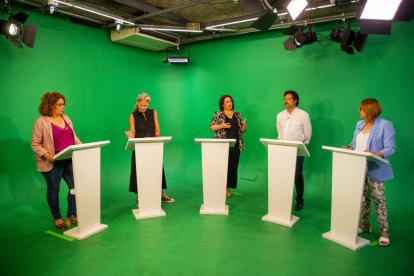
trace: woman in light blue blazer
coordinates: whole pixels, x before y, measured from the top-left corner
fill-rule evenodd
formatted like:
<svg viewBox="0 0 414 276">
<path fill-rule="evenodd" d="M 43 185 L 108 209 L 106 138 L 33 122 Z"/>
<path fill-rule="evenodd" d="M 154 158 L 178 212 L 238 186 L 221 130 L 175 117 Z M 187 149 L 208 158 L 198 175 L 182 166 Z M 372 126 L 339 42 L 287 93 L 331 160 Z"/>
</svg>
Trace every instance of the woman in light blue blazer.
<svg viewBox="0 0 414 276">
<path fill-rule="evenodd" d="M 375 99 L 371 98 L 362 100 L 359 110 L 360 116 L 363 120 L 357 122 L 353 138 L 349 148 L 359 151 L 364 151 L 371 152 L 380 157 L 389 160 L 390 156 L 394 154 L 396 150 L 395 139 L 395 131 L 391 122 L 378 117 L 382 112 L 379 102 Z M 390 242 L 388 232 L 388 214 L 384 191 L 384 181 L 390 180 L 394 177 L 391 165 L 380 162 L 368 162 L 368 170 L 364 188 L 364 199 L 361 206 L 361 222 L 358 228 L 358 233 L 373 231 L 370 225 L 371 202 L 371 198 L 373 199 L 376 213 L 378 226 L 381 231 L 379 245 L 384 246 L 388 246 Z"/>
</svg>

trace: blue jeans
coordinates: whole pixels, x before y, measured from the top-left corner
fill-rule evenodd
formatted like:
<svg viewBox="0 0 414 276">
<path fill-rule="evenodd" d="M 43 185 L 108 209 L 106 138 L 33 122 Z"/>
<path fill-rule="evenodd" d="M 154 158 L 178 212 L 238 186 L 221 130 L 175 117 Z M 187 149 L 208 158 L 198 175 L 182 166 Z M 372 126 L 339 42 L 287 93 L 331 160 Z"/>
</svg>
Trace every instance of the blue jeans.
<svg viewBox="0 0 414 276">
<path fill-rule="evenodd" d="M 42 172 L 47 184 L 47 201 L 53 217 L 55 220 L 62 218 L 60 211 L 59 204 L 59 197 L 60 183 L 63 177 L 69 189 L 67 198 L 68 206 L 67 213 L 67 217 L 74 215 L 76 216 L 76 211 L 75 196 L 72 194 L 70 194 L 70 189 L 74 189 L 73 171 L 71 159 L 67 159 L 54 162 L 53 169 L 48 172 Z"/>
</svg>

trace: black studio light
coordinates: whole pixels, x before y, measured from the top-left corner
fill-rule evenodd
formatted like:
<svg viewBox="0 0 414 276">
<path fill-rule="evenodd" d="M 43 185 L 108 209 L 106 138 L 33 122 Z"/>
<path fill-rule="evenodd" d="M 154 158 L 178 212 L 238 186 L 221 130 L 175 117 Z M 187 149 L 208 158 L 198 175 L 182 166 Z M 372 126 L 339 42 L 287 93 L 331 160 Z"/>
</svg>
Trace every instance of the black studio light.
<svg viewBox="0 0 414 276">
<path fill-rule="evenodd" d="M 37 28 L 36 24 L 23 24 L 27 21 L 28 15 L 23 12 L 18 12 L 20 13 L 10 15 L 8 20 L 0 20 L 0 34 L 5 35 L 7 39 L 8 39 L 16 46 L 23 49 L 23 44 L 33 49 L 34 45 Z"/>
<path fill-rule="evenodd" d="M 283 42 L 285 50 L 292 51 L 290 50 L 295 50 L 305 45 L 311 44 L 317 41 L 317 35 L 315 31 L 314 30 L 314 26 L 315 25 L 312 24 L 308 25 L 308 31 L 304 32 L 305 28 L 301 30 L 298 30 L 296 26 L 292 25 L 289 29 L 284 32 L 286 34 L 290 34 L 294 34 Z"/>
<path fill-rule="evenodd" d="M 340 27 L 338 22 L 335 27 L 330 34 L 330 38 L 332 41 L 340 43 L 341 50 L 345 52 L 350 55 L 354 55 L 354 50 L 355 48 L 358 52 L 362 52 L 367 42 L 368 34 L 363 34 L 359 31 L 355 31 L 351 29 L 351 25 L 348 21 L 348 28 Z"/>
<path fill-rule="evenodd" d="M 261 3 L 264 8 L 265 8 L 265 12 L 255 21 L 252 23 L 250 27 L 263 31 L 265 31 L 269 29 L 273 24 L 277 18 L 278 16 L 277 9 L 270 5 L 268 1 L 266 0 L 261 0 L 256 2 L 257 3 Z"/>
</svg>

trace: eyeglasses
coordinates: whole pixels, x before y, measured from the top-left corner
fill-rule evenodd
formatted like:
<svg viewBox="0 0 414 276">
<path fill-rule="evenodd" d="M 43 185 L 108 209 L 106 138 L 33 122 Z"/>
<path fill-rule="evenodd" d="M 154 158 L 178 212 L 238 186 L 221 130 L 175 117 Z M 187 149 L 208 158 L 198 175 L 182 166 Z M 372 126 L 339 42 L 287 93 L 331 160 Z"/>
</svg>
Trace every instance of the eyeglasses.
<svg viewBox="0 0 414 276">
<path fill-rule="evenodd" d="M 64 103 L 55 104 L 58 106 L 61 107 L 63 106 L 64 108 L 65 104 Z"/>
</svg>

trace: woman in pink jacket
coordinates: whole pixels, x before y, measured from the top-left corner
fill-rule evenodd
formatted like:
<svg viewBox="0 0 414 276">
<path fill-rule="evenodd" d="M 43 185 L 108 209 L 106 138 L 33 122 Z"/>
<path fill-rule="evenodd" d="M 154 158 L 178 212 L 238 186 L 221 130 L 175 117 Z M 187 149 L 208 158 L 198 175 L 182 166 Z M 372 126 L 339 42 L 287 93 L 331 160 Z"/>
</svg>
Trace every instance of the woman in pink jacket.
<svg viewBox="0 0 414 276">
<path fill-rule="evenodd" d="M 71 159 L 54 161 L 54 156 L 61 151 L 68 147 L 68 146 L 81 143 L 73 129 L 73 125 L 69 117 L 63 114 L 65 105 L 65 98 L 60 92 L 47 92 L 42 97 L 39 107 L 40 117 L 35 121 L 32 132 L 32 141 L 31 145 L 35 155 L 37 170 L 41 172 L 46 181 L 47 187 L 47 201 L 53 217 L 56 228 L 61 229 L 65 229 L 72 223 L 76 224 L 77 220 L 74 189 L 73 172 Z M 64 179 L 69 189 L 67 199 L 68 205 L 66 221 L 62 219 L 59 206 L 59 191 L 62 178 Z"/>
</svg>

